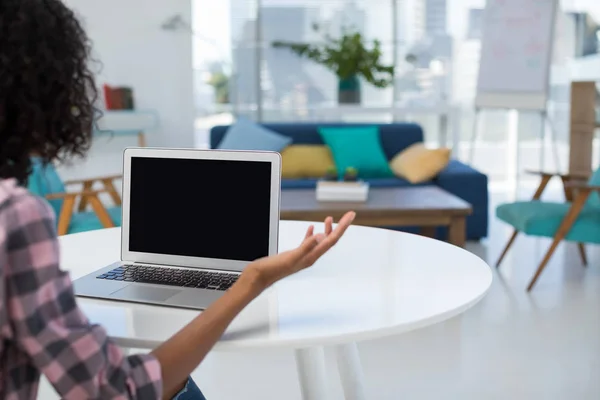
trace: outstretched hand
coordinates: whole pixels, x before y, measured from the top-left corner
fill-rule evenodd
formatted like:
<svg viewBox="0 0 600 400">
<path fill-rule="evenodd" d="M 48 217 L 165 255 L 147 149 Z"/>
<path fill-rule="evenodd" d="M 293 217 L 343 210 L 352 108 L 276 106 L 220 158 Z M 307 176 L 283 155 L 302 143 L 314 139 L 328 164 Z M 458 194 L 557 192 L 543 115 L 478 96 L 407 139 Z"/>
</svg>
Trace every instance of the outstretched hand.
<svg viewBox="0 0 600 400">
<path fill-rule="evenodd" d="M 325 232 L 315 234 L 313 225 L 309 226 L 304 239 L 300 246 L 292 250 L 281 253 L 274 256 L 263 258 L 256 261 L 251 264 L 245 269 L 244 273 L 249 274 L 255 274 L 258 279 L 265 288 L 286 277 L 311 266 L 324 254 L 335 245 L 342 236 L 353 221 L 356 215 L 354 212 L 348 212 L 342 218 L 333 230 L 333 218 L 329 217 L 325 219 Z"/>
</svg>

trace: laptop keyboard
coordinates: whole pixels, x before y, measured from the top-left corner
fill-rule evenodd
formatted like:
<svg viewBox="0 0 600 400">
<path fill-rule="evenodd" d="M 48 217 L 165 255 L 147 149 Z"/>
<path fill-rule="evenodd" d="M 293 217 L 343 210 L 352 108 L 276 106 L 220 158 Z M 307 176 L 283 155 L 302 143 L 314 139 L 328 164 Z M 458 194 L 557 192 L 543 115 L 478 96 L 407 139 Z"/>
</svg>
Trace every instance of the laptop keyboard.
<svg viewBox="0 0 600 400">
<path fill-rule="evenodd" d="M 186 287 L 224 291 L 228 289 L 235 283 L 240 274 L 234 274 L 217 272 L 200 270 L 192 270 L 161 267 L 156 267 L 141 265 L 123 265 L 97 277 L 99 279 L 146 283 L 173 286 Z"/>
</svg>

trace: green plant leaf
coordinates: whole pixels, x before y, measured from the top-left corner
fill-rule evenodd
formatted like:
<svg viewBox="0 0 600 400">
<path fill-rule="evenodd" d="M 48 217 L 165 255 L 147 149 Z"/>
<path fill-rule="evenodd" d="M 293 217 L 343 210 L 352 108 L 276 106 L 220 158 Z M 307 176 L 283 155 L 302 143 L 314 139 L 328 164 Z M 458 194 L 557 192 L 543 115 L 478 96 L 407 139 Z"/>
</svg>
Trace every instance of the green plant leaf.
<svg viewBox="0 0 600 400">
<path fill-rule="evenodd" d="M 379 88 L 385 88 L 392 84 L 395 70 L 393 65 L 386 65 L 381 62 L 382 54 L 380 40 L 374 40 L 369 45 L 360 32 L 344 27 L 342 37 L 334 38 L 329 35 L 325 34 L 321 43 L 314 44 L 276 41 L 272 43 L 273 47 L 288 49 L 297 55 L 322 65 L 332 71 L 341 81 L 355 76 L 364 78 L 369 83 Z M 313 24 L 313 28 L 318 31 L 320 26 Z"/>
</svg>

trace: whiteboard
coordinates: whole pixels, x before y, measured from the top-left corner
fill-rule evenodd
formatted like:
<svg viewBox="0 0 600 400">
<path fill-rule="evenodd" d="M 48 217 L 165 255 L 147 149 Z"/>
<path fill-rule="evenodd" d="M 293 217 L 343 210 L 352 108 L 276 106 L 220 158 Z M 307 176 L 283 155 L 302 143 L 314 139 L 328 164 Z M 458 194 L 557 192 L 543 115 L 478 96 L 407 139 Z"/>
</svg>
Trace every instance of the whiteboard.
<svg viewBox="0 0 600 400">
<path fill-rule="evenodd" d="M 545 110 L 548 95 L 549 77 L 558 0 L 487 0 L 484 19 L 481 53 L 475 106 L 479 108 L 501 108 L 539 110 Z"/>
</svg>

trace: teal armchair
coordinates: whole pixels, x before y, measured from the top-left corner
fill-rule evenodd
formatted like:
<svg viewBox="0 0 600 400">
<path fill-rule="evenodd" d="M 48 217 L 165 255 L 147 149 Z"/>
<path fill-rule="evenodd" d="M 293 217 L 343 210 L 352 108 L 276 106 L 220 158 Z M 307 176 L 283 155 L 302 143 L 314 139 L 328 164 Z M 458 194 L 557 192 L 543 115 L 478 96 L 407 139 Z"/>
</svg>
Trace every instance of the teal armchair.
<svg viewBox="0 0 600 400">
<path fill-rule="evenodd" d="M 62 235 L 99 229 L 121 226 L 121 198 L 114 185 L 114 181 L 121 178 L 121 176 L 110 176 L 63 182 L 52 165 L 43 166 L 39 159 L 34 159 L 31 173 L 28 180 L 28 188 L 33 194 L 46 199 L 54 210 L 57 217 L 57 235 Z M 100 200 L 98 196 L 103 193 L 108 194 L 115 205 L 107 208 Z M 80 185 L 82 189 L 77 192 L 68 192 L 66 188 L 73 185 Z M 94 184 L 102 184 L 102 189 L 94 189 Z"/>
<path fill-rule="evenodd" d="M 587 266 L 587 257 L 584 243 L 600 244 L 600 167 L 587 182 L 583 176 L 533 172 L 541 176 L 541 182 L 531 201 L 518 202 L 500 205 L 496 210 L 497 218 L 516 228 L 495 265 L 499 267 L 506 254 L 520 232 L 533 236 L 553 238 L 552 243 L 541 262 L 528 286 L 527 291 L 532 289 L 560 242 L 564 240 L 577 243 L 583 264 Z M 566 202 L 562 203 L 546 202 L 539 200 L 549 181 L 555 176 L 560 177 L 563 183 Z"/>
</svg>

